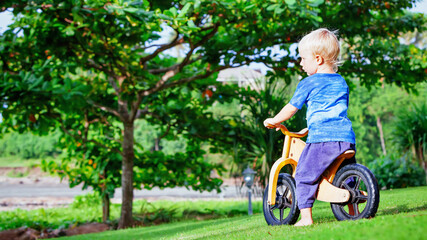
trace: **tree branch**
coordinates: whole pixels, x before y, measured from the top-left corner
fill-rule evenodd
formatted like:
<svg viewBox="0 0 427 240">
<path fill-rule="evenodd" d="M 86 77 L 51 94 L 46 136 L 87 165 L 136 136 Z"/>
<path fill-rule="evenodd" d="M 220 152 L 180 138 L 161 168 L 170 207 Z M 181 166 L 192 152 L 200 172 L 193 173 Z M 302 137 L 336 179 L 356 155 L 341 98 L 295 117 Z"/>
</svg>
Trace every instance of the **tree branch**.
<svg viewBox="0 0 427 240">
<path fill-rule="evenodd" d="M 117 83 L 116 83 L 114 78 L 110 76 L 106 77 L 108 78 L 108 81 L 112 87 L 113 87 L 115 91 L 115 95 L 118 96 L 120 93 L 121 92 L 117 85 Z"/>
<path fill-rule="evenodd" d="M 184 78 L 180 80 L 176 81 L 166 84 L 163 85 L 157 89 L 150 89 L 144 92 L 144 94 L 151 94 L 150 90 L 152 90 L 154 92 L 169 88 L 179 85 L 191 82 L 199 79 L 203 79 L 208 77 L 214 73 L 228 68 L 230 68 L 232 67 L 228 65 L 226 66 L 222 66 L 212 71 L 208 71 L 203 74 L 193 76 L 188 78 Z"/>
<path fill-rule="evenodd" d="M 138 109 L 136 114 L 135 119 L 136 119 L 140 118 L 142 114 L 149 114 L 148 107 L 145 107 L 145 109 Z"/>
<path fill-rule="evenodd" d="M 166 136 L 169 132 L 171 128 L 171 124 L 167 124 L 167 129 L 166 130 L 162 135 L 157 138 L 158 140 L 159 141 Z"/>
<path fill-rule="evenodd" d="M 137 97 L 136 103 L 135 101 L 132 105 L 132 107 L 130 117 L 130 121 L 132 122 L 136 119 L 138 114 L 139 114 L 138 110 L 143 98 L 141 94 L 138 94 Z"/>
<path fill-rule="evenodd" d="M 107 74 L 108 78 L 108 81 L 114 89 L 116 94 L 114 95 L 118 95 L 120 92 L 118 87 L 113 77 L 118 77 L 115 73 L 94 62 L 93 59 L 88 59 L 88 63 L 86 65 L 93 68 L 103 72 Z"/>
<path fill-rule="evenodd" d="M 140 46 L 136 46 L 135 49 L 139 49 L 144 50 L 154 47 L 161 47 L 165 45 L 163 44 L 153 44 L 155 45 L 143 46 L 144 47 Z"/>
<path fill-rule="evenodd" d="M 102 110 L 110 113 L 118 117 L 123 121 L 124 120 L 117 110 L 111 108 L 106 106 L 104 106 L 93 101 L 89 99 L 88 102 L 90 104 Z"/>
<path fill-rule="evenodd" d="M 170 48 L 175 47 L 175 46 L 183 43 L 184 42 L 184 38 L 179 38 L 179 32 L 175 29 L 174 29 L 177 33 L 175 39 L 171 41 L 171 43 L 160 45 L 153 45 L 141 48 L 143 49 L 147 49 L 153 47 L 158 46 L 159 48 L 155 50 L 155 52 L 147 56 L 140 59 L 140 63 L 143 64 L 148 61 L 154 58 L 160 53 Z M 190 52 L 194 51 L 194 49 L 201 45 L 209 39 L 216 33 L 219 26 L 219 24 L 214 24 L 214 25 L 204 28 L 201 29 L 201 31 L 204 31 L 212 29 L 214 30 L 212 31 L 204 37 L 203 38 L 195 47 L 190 50 Z M 167 72 L 168 70 L 164 71 L 161 72 Z"/>
<path fill-rule="evenodd" d="M 143 91 L 138 95 L 145 96 L 146 96 L 154 92 L 156 92 L 162 89 L 169 88 L 167 87 L 163 87 L 168 80 L 182 70 L 185 65 L 189 64 L 191 56 L 194 50 L 205 43 L 211 38 L 215 35 L 220 25 L 219 24 L 215 24 L 213 30 L 204 36 L 200 41 L 193 45 L 190 42 L 191 48 L 187 54 L 185 59 L 179 64 L 173 66 L 169 68 L 166 68 L 161 71 L 168 70 L 162 77 L 161 80 L 157 82 L 155 86 L 145 91 Z M 210 73 L 206 76 L 210 76 L 213 72 Z M 170 86 L 174 86 L 177 84 L 173 84 Z M 200 79 L 198 78 L 194 78 L 195 81 L 195 79 Z M 189 80 L 189 81 L 193 81 L 193 80 Z"/>
<path fill-rule="evenodd" d="M 149 73 L 154 74 L 164 73 L 169 71 L 177 69 L 182 63 L 183 62 L 176 64 L 170 67 L 158 69 L 152 69 L 148 70 Z M 190 61 L 188 61 L 187 65 L 189 65 L 203 58 L 202 57 L 201 55 L 196 58 Z"/>
<path fill-rule="evenodd" d="M 160 53 L 166 50 L 182 43 L 183 43 L 184 39 L 183 38 L 179 38 L 179 34 L 178 31 L 174 30 L 178 33 L 177 34 L 174 40 L 173 39 L 171 43 L 160 45 L 162 46 L 155 50 L 155 52 L 147 56 L 140 59 L 140 63 L 143 64 L 148 61 L 154 58 Z"/>
</svg>

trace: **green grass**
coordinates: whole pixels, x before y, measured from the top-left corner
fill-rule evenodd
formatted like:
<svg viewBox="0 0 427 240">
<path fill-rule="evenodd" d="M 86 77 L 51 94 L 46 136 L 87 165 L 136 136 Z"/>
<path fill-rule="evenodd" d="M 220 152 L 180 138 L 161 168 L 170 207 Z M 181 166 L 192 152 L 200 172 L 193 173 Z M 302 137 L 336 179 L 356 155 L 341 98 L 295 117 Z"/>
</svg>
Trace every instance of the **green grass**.
<svg viewBox="0 0 427 240">
<path fill-rule="evenodd" d="M 19 157 L 15 156 L 10 156 L 6 157 L 0 157 L 0 167 L 31 167 L 39 165 L 41 163 L 41 159 L 23 159 Z"/>
<path fill-rule="evenodd" d="M 412 188 L 384 191 L 381 192 L 381 200 L 379 210 L 375 218 L 355 221 L 346 221 L 340 222 L 336 221 L 327 203 L 317 202 L 313 209 L 314 225 L 308 227 L 298 228 L 291 226 L 281 226 L 271 227 L 266 224 L 262 214 L 258 208 L 256 214 L 252 216 L 242 216 L 202 221 L 189 221 L 146 227 L 75 236 L 66 238 L 78 240 L 87 239 L 200 239 L 347 239 L 418 239 L 427 239 L 427 187 Z"/>
</svg>

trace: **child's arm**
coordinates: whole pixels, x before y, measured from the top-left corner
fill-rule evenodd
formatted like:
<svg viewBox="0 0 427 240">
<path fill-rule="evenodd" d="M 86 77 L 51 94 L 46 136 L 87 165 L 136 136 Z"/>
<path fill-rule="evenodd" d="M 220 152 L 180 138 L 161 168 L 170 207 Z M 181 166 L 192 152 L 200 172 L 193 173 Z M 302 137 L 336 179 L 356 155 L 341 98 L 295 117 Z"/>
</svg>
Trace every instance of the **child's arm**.
<svg viewBox="0 0 427 240">
<path fill-rule="evenodd" d="M 264 126 L 268 128 L 278 128 L 275 130 L 279 129 L 279 127 L 280 123 L 289 119 L 296 113 L 299 109 L 288 103 L 287 105 L 283 107 L 281 111 L 273 118 L 269 118 L 264 121 Z M 270 127 L 273 126 L 275 127 Z"/>
</svg>

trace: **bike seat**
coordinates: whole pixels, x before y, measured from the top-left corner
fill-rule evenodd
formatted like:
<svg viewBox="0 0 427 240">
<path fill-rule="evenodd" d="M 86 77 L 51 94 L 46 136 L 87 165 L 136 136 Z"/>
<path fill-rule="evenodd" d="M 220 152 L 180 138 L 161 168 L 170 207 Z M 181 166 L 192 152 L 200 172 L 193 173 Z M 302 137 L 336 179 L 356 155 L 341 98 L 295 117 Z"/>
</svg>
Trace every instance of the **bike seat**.
<svg viewBox="0 0 427 240">
<path fill-rule="evenodd" d="M 355 154 L 355 151 L 353 150 L 348 150 L 346 151 L 337 157 L 337 159 L 348 159 L 352 158 Z"/>
<path fill-rule="evenodd" d="M 346 151 L 337 157 L 335 161 L 327 168 L 323 174 L 326 180 L 332 183 L 333 180 L 337 171 L 340 166 L 346 159 L 350 159 L 351 158 L 355 155 L 355 151 L 351 149 Z"/>
</svg>

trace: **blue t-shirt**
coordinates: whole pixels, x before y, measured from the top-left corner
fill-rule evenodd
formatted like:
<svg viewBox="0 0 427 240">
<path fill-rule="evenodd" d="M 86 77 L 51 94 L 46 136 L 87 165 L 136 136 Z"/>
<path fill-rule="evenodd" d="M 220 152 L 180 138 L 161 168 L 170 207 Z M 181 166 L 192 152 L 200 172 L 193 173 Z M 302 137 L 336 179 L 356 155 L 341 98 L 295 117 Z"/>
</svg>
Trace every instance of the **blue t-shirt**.
<svg viewBox="0 0 427 240">
<path fill-rule="evenodd" d="M 348 142 L 355 144 L 355 135 L 352 128 L 352 124 L 347 115 L 349 92 L 348 86 L 342 76 L 338 74 L 317 73 L 300 81 L 292 98 L 290 104 L 299 109 L 301 109 L 305 103 L 307 106 L 306 118 L 309 131 L 307 143 L 339 141 Z"/>
</svg>

